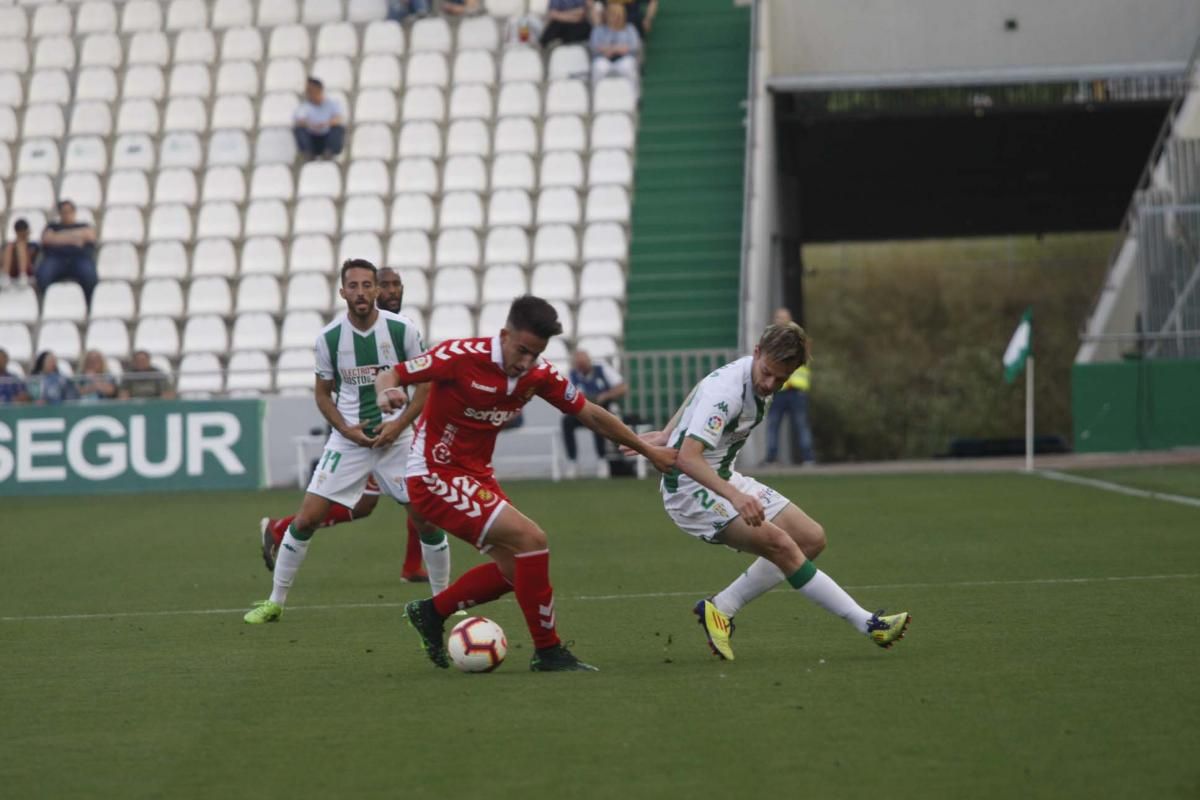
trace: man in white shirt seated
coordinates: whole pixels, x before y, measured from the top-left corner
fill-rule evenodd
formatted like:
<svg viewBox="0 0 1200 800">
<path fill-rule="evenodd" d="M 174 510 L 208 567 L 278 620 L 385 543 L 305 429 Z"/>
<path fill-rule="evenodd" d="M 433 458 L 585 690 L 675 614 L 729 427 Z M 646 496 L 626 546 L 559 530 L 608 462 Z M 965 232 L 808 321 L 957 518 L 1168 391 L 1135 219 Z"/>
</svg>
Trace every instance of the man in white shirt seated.
<svg viewBox="0 0 1200 800">
<path fill-rule="evenodd" d="M 305 88 L 305 100 L 295 112 L 293 131 L 299 153 L 308 158 L 335 157 L 341 153 L 345 139 L 345 110 L 338 100 L 326 96 L 323 84 L 317 77 L 309 77 Z"/>
</svg>

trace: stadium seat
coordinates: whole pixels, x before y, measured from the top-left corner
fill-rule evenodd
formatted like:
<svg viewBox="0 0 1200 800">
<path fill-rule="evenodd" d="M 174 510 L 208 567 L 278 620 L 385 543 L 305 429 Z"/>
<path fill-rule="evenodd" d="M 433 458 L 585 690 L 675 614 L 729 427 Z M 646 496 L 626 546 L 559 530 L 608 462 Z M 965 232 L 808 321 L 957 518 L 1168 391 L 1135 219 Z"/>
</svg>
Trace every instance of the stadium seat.
<svg viewBox="0 0 1200 800">
<path fill-rule="evenodd" d="M 615 223 L 603 222 L 588 225 L 585 231 L 582 248 L 582 257 L 584 261 L 603 260 L 623 260 L 627 257 L 628 249 L 624 227 Z"/>
<path fill-rule="evenodd" d="M 209 167 L 224 165 L 243 167 L 247 166 L 250 162 L 251 155 L 248 137 L 243 130 L 215 130 L 209 141 L 207 163 Z"/>
<path fill-rule="evenodd" d="M 531 192 L 535 187 L 534 169 L 532 159 L 527 155 L 515 153 L 510 153 L 502 155 L 498 155 L 493 161 L 491 178 L 491 186 L 493 191 L 501 189 L 522 189 Z"/>
<path fill-rule="evenodd" d="M 548 262 L 539 265 L 532 271 L 530 293 L 548 300 L 561 300 L 572 302 L 576 299 L 576 283 L 575 270 L 566 263 L 558 262 Z"/>
<path fill-rule="evenodd" d="M 106 0 L 89 0 L 79 5 L 76 20 L 75 35 L 80 36 L 103 33 L 108 34 L 117 32 L 118 19 L 115 4 Z"/>
<path fill-rule="evenodd" d="M 301 273 L 293 276 L 288 283 L 285 308 L 289 311 L 310 310 L 325 312 L 331 308 L 331 296 L 329 279 L 324 275 L 313 273 Z"/>
<path fill-rule="evenodd" d="M 378 233 L 384 232 L 387 227 L 387 213 L 382 199 L 372 196 L 357 196 L 348 199 L 344 205 L 341 217 L 342 225 L 342 232 L 347 233 L 355 232 Z"/>
<path fill-rule="evenodd" d="M 379 236 L 374 233 L 364 232 L 355 232 L 343 236 L 340 242 L 336 264 L 344 263 L 347 259 L 358 258 L 367 260 L 374 264 L 383 266 L 383 250 Z"/>
<path fill-rule="evenodd" d="M 270 314 L 277 314 L 281 308 L 281 295 L 278 281 L 273 276 L 248 276 L 240 281 L 238 286 L 236 308 L 239 315 L 249 312 L 264 312 Z"/>
<path fill-rule="evenodd" d="M 0 29 L 3 33 L 5 38 L 9 38 L 13 40 L 23 40 L 29 35 L 28 19 L 25 10 L 21 8 L 5 7 L 0 6 Z"/>
<path fill-rule="evenodd" d="M 398 162 L 394 176 L 393 193 L 412 192 L 420 192 L 432 195 L 439 191 L 440 182 L 437 168 L 432 160 L 428 158 L 419 157 L 415 158 L 402 159 Z"/>
<path fill-rule="evenodd" d="M 625 274 L 618 261 L 597 261 L 584 264 L 580 277 L 580 290 L 579 294 L 581 299 L 593 299 L 602 298 L 623 299 L 625 295 Z"/>
<path fill-rule="evenodd" d="M 36 208 L 45 211 L 49 211 L 55 206 L 56 198 L 54 186 L 49 176 L 42 174 L 19 175 L 13 185 L 12 194 L 12 204 L 14 208 Z"/>
<path fill-rule="evenodd" d="M 148 64 L 140 64 L 129 67 L 125 72 L 122 87 L 122 98 L 127 101 L 131 99 L 142 99 L 156 101 L 162 100 L 165 94 L 166 85 L 162 70 L 159 66 Z"/>
<path fill-rule="evenodd" d="M 99 235 L 102 241 L 109 242 L 121 241 L 136 244 L 141 244 L 145 237 L 145 230 L 143 216 L 139 209 L 127 206 L 108 207 L 104 214 L 102 224 L 99 230 Z"/>
<path fill-rule="evenodd" d="M 387 0 L 348 0 L 346 18 L 353 23 L 372 22 L 385 19 L 387 12 Z"/>
<path fill-rule="evenodd" d="M 204 175 L 203 192 L 203 202 L 227 201 L 240 204 L 246 200 L 246 190 L 244 174 L 239 168 L 226 166 L 210 168 Z"/>
<path fill-rule="evenodd" d="M 221 61 L 226 63 L 233 62 L 250 62 L 257 63 L 262 61 L 264 52 L 262 38 L 258 29 L 251 27 L 240 27 L 226 31 L 222 37 L 221 50 Z M 218 78 L 218 92 L 220 92 L 220 78 Z"/>
<path fill-rule="evenodd" d="M 291 130 L 287 128 L 267 128 L 259 131 L 255 146 L 254 161 L 259 164 L 293 164 L 296 157 L 295 141 Z"/>
<path fill-rule="evenodd" d="M 541 162 L 539 184 L 541 188 L 554 187 L 565 187 L 575 189 L 582 188 L 584 181 L 584 171 L 582 161 L 578 153 L 566 151 L 560 151 L 543 155 Z"/>
<path fill-rule="evenodd" d="M 76 83 L 76 101 L 94 100 L 109 103 L 115 100 L 117 93 L 117 84 L 114 71 L 107 67 L 88 67 L 80 70 Z M 65 85 L 64 77 L 64 89 L 69 92 Z"/>
<path fill-rule="evenodd" d="M 402 77 L 399 59 L 389 54 L 374 54 L 365 57 L 360 64 L 358 78 L 358 84 L 359 90 L 376 88 L 389 90 L 393 92 L 397 91 L 402 83 Z"/>
<path fill-rule="evenodd" d="M 524 82 L 503 84 L 499 93 L 497 104 L 497 116 L 501 118 L 514 116 L 523 117 L 540 117 L 542 107 L 540 94 L 535 84 Z"/>
<path fill-rule="evenodd" d="M 423 270 L 428 268 L 432 261 L 432 250 L 430 241 L 427 234 L 415 231 L 400 231 L 390 235 L 386 260 L 388 265 L 400 269 L 416 269 Z"/>
<path fill-rule="evenodd" d="M 551 82 L 547 88 L 545 102 L 545 111 L 546 115 L 565 114 L 587 115 L 589 111 L 589 97 L 586 82 L 574 80 L 560 80 Z"/>
<path fill-rule="evenodd" d="M 311 161 L 301 166 L 297 191 L 297 196 L 301 198 L 310 197 L 318 197 L 339 198 L 342 192 L 341 173 L 336 163 L 329 161 Z"/>
<path fill-rule="evenodd" d="M 83 291 L 79 284 L 72 282 L 57 282 L 46 288 L 43 298 L 42 320 L 69 320 L 73 322 L 82 322 L 87 318 L 88 310 Z"/>
<path fill-rule="evenodd" d="M 477 266 L 480 259 L 480 250 L 478 236 L 474 231 L 467 229 L 451 229 L 442 231 L 438 236 L 435 251 L 435 258 L 436 264 L 439 269 L 446 266 Z"/>
<path fill-rule="evenodd" d="M 252 174 L 250 188 L 250 199 L 254 200 L 267 199 L 276 199 L 290 202 L 294 195 L 291 170 L 286 166 L 278 164 L 258 165 Z"/>
<path fill-rule="evenodd" d="M 363 55 L 382 54 L 402 56 L 406 51 L 404 30 L 399 23 L 388 20 L 371 22 L 367 26 L 364 34 L 362 50 Z"/>
<path fill-rule="evenodd" d="M 451 31 L 447 22 L 439 17 L 429 17 L 418 20 L 412 27 L 411 32 L 410 47 L 413 52 L 432 51 L 445 53 L 452 49 L 451 40 Z"/>
<path fill-rule="evenodd" d="M 108 182 L 105 201 L 108 206 L 130 205 L 142 208 L 149 204 L 150 194 L 146 173 L 140 170 L 121 170 L 111 173 Z"/>
<path fill-rule="evenodd" d="M 280 354 L 275 371 L 275 389 L 284 394 L 311 395 L 314 389 L 315 379 L 315 366 L 313 345 L 309 343 L 306 347 L 286 350 Z"/>
<path fill-rule="evenodd" d="M 210 314 L 196 314 L 189 316 L 185 323 L 182 340 L 182 353 L 210 352 L 215 353 L 226 353 L 229 349 L 229 339 L 226 323 L 222 317 Z"/>
<path fill-rule="evenodd" d="M 346 177 L 345 193 L 349 196 L 358 195 L 386 196 L 389 192 L 389 176 L 386 164 L 381 160 L 356 160 L 350 164 Z"/>
<path fill-rule="evenodd" d="M 590 59 L 586 47 L 582 45 L 562 45 L 553 49 L 550 53 L 548 64 L 548 78 L 552 81 L 568 79 L 586 79 L 590 74 Z"/>
<path fill-rule="evenodd" d="M 144 133 L 153 136 L 159 132 L 160 122 L 157 103 L 152 99 L 128 99 L 122 102 L 117 113 L 116 130 L 118 134 L 135 133 Z"/>
<path fill-rule="evenodd" d="M 505 324 L 511 303 L 498 302 L 486 303 L 481 307 L 475 336 L 494 336 Z"/>
<path fill-rule="evenodd" d="M 440 269 L 434 274 L 433 295 L 434 306 L 457 303 L 473 306 L 478 303 L 479 295 L 476 277 L 472 269 L 468 267 L 449 267 Z"/>
<path fill-rule="evenodd" d="M 199 138 L 195 133 L 187 132 L 174 132 L 165 135 L 161 140 L 159 151 L 159 167 L 182 167 L 192 169 L 198 169 L 202 163 L 203 157 Z"/>
<path fill-rule="evenodd" d="M 491 141 L 491 136 L 489 128 L 481 119 L 463 119 L 451 123 L 447 137 L 446 152 L 448 156 L 463 155 L 475 155 L 486 158 L 490 155 Z"/>
<path fill-rule="evenodd" d="M 155 148 L 149 137 L 145 134 L 127 134 L 119 136 L 113 147 L 113 170 L 149 170 L 154 166 L 155 158 Z"/>
<path fill-rule="evenodd" d="M 199 277 L 192 281 L 189 288 L 187 302 L 188 315 L 193 316 L 205 314 L 213 314 L 221 316 L 228 316 L 232 310 L 232 298 L 228 282 L 224 277 Z"/>
<path fill-rule="evenodd" d="M 236 271 L 237 262 L 232 242 L 227 239 L 200 239 L 197 243 L 192 256 L 192 277 L 211 276 L 233 277 Z"/>
<path fill-rule="evenodd" d="M 529 263 L 529 245 L 528 236 L 523 228 L 513 227 L 492 227 L 487 234 L 485 252 L 485 263 L 490 264 L 519 264 L 523 265 Z"/>
<path fill-rule="evenodd" d="M 526 82 L 539 85 L 544 79 L 543 63 L 540 54 L 537 49 L 531 46 L 515 46 L 506 49 L 501 60 L 500 77 L 502 83 L 509 84 L 516 82 Z"/>
<path fill-rule="evenodd" d="M 533 220 L 533 213 L 529 194 L 522 190 L 499 190 L 490 195 L 487 217 L 489 226 L 500 226 L 511 225 L 529 227 Z"/>
<path fill-rule="evenodd" d="M 23 74 L 28 71 L 30 63 L 28 47 L 23 38 L 4 39 L 4 46 L 0 48 L 0 70 Z"/>
<path fill-rule="evenodd" d="M 105 242 L 100 247 L 97 262 L 97 269 L 100 280 L 120 280 L 135 281 L 140 279 L 140 264 L 137 250 L 132 244 L 119 242 Z"/>
<path fill-rule="evenodd" d="M 188 269 L 187 257 L 183 243 L 179 241 L 158 241 L 150 244 L 147 248 L 144 262 L 145 266 L 142 277 L 146 279 L 157 278 L 171 278 L 177 280 L 182 280 L 187 277 Z"/>
<path fill-rule="evenodd" d="M 253 8 L 250 0 L 217 0 L 212 10 L 211 28 L 219 30 L 249 26 L 253 24 Z"/>
<path fill-rule="evenodd" d="M 449 109 L 449 116 L 451 120 L 464 119 L 474 119 L 489 120 L 492 115 L 492 106 L 491 93 L 487 87 L 477 84 L 457 85 L 452 90 Z"/>
<path fill-rule="evenodd" d="M 630 220 L 630 203 L 628 195 L 625 189 L 619 186 L 598 186 L 590 190 L 587 197 L 586 222 L 597 222 L 608 221 L 628 224 Z"/>
<path fill-rule="evenodd" d="M 32 22 L 32 38 L 39 38 L 49 36 L 70 36 L 72 32 L 73 22 L 70 8 L 64 5 L 42 5 L 36 8 L 34 14 Z"/>
<path fill-rule="evenodd" d="M 264 351 L 257 350 L 236 351 L 230 356 L 226 371 L 225 389 L 231 397 L 238 398 L 255 397 L 270 391 L 272 375 L 269 359 Z"/>
<path fill-rule="evenodd" d="M 202 0 L 172 0 L 168 8 L 165 30 L 175 32 L 187 29 L 199 29 L 206 28 L 208 23 L 207 4 Z"/>
<path fill-rule="evenodd" d="M 89 35 L 84 40 L 81 48 L 79 61 L 81 67 L 106 67 L 110 69 L 116 69 L 120 67 L 123 61 L 124 55 L 120 40 L 116 35 L 106 33 Z"/>
<path fill-rule="evenodd" d="M 499 120 L 495 128 L 493 146 L 494 150 L 497 154 L 510 153 L 519 153 L 533 155 L 537 153 L 538 141 L 536 129 L 532 119 L 527 117 L 507 117 Z"/>
<path fill-rule="evenodd" d="M 343 0 L 304 0 L 302 17 L 304 24 L 312 26 L 335 22 L 344 18 Z"/>
<path fill-rule="evenodd" d="M 126 61 L 131 68 L 136 66 L 158 68 L 163 67 L 170 62 L 171 53 L 168 40 L 162 32 L 156 30 L 136 33 L 131 39 L 126 52 Z M 150 73 L 138 73 L 136 79 L 154 81 Z M 161 83 L 161 71 L 158 79 Z"/>
<path fill-rule="evenodd" d="M 430 317 L 426 344 L 432 346 L 448 339 L 470 337 L 475 329 L 474 319 L 469 309 L 464 305 L 434 306 Z"/>
<path fill-rule="evenodd" d="M 324 318 L 320 312 L 308 310 L 292 311 L 287 313 L 282 323 L 280 339 L 280 347 L 284 349 L 307 347 L 311 348 L 325 323 Z"/>
<path fill-rule="evenodd" d="M 429 307 L 431 292 L 427 277 L 424 271 L 420 269 L 405 269 L 400 272 L 404 290 L 404 302 L 405 312 L 414 307 L 424 309 Z"/>
<path fill-rule="evenodd" d="M 355 104 L 354 115 L 355 123 L 360 124 L 373 122 L 391 125 L 395 124 L 398 113 L 394 91 L 387 89 L 367 89 L 359 91 Z"/>
<path fill-rule="evenodd" d="M 14 108 L 0 105 L 0 142 L 15 142 L 18 138 L 18 128 L 16 114 Z M 85 104 L 88 105 L 99 105 L 107 109 L 103 104 Z"/>
<path fill-rule="evenodd" d="M 257 23 L 259 27 L 268 27 L 297 22 L 299 18 L 299 11 L 296 0 L 259 0 Z"/>
<path fill-rule="evenodd" d="M 273 59 L 294 58 L 307 61 L 311 55 L 311 43 L 307 28 L 298 24 L 277 26 L 270 33 L 268 44 L 268 58 Z"/>
<path fill-rule="evenodd" d="M 623 316 L 619 307 L 615 300 L 609 299 L 591 299 L 580 302 L 578 322 L 576 334 L 581 337 L 586 336 L 609 336 L 618 338 L 622 335 L 623 327 Z"/>
<path fill-rule="evenodd" d="M 408 87 L 436 87 L 443 90 L 449 82 L 449 73 L 446 58 L 442 53 L 432 52 L 415 53 L 409 57 L 405 71 L 405 81 Z"/>
<path fill-rule="evenodd" d="M 614 364 L 620 358 L 620 350 L 615 338 L 608 336 L 589 336 L 577 338 L 576 343 L 576 349 L 585 351 L 594 359 Z"/>
<path fill-rule="evenodd" d="M 288 262 L 288 269 L 291 273 L 304 272 L 318 272 L 328 275 L 335 269 L 336 264 L 333 247 L 329 237 L 324 235 L 306 234 L 293 237 Z"/>
<path fill-rule="evenodd" d="M 356 30 L 352 24 L 345 22 L 332 22 L 321 26 L 318 32 L 316 46 L 316 56 L 343 56 L 351 59 L 358 57 L 359 47 Z"/>
<path fill-rule="evenodd" d="M 197 238 L 222 238 L 237 239 L 241 234 L 242 216 L 234 202 L 226 201 L 205 202 L 199 212 L 197 226 Z"/>
<path fill-rule="evenodd" d="M 164 132 L 187 132 L 202 133 L 208 129 L 209 117 L 204 101 L 196 97 L 185 97 L 183 98 L 172 98 L 167 105 L 162 128 Z M 136 130 L 144 130 L 149 133 L 156 133 L 157 129 L 150 129 L 148 125 L 144 127 L 139 127 L 136 119 L 122 122 L 121 131 Z M 122 113 L 132 103 L 147 103 L 151 101 L 131 101 L 122 105 Z M 157 111 L 153 118 L 157 120 Z"/>
<path fill-rule="evenodd" d="M 211 127 L 215 129 L 233 129 L 245 131 L 251 131 L 255 125 L 255 114 L 253 104 L 248 96 L 236 95 L 218 96 L 213 106 L 211 122 Z"/>
<path fill-rule="evenodd" d="M 182 204 L 190 207 L 196 204 L 198 197 L 195 175 L 191 170 L 173 168 L 159 171 L 156 178 L 154 194 L 155 205 L 172 204 Z M 151 235 L 151 238 L 160 238 Z"/>
<path fill-rule="evenodd" d="M 598 114 L 606 112 L 619 112 L 629 114 L 637 113 L 637 97 L 636 92 L 631 82 L 625 78 L 611 77 L 597 81 L 594 90 L 594 111 Z"/>
<path fill-rule="evenodd" d="M 430 121 L 416 121 L 406 123 L 401 130 L 397 150 L 397 156 L 402 159 L 415 157 L 437 159 L 441 158 L 442 152 L 441 130 L 438 125 Z"/>
<path fill-rule="evenodd" d="M 27 107 L 24 117 L 23 134 L 24 138 L 32 138 L 41 137 L 55 139 L 62 138 L 65 132 L 66 126 L 62 108 L 57 104 L 40 104 Z"/>
<path fill-rule="evenodd" d="M 168 95 L 172 97 L 192 97 L 207 98 L 212 92 L 211 78 L 207 66 L 195 63 L 182 63 L 173 67 L 170 76 L 168 87 Z"/>
<path fill-rule="evenodd" d="M 587 149 L 587 138 L 582 119 L 574 115 L 556 115 L 546 119 L 543 126 L 542 147 L 543 152 L 562 150 L 577 152 L 582 152 Z"/>
<path fill-rule="evenodd" d="M 539 227 L 535 236 L 533 252 L 533 259 L 536 264 L 548 261 L 559 261 L 574 262 L 578 260 L 578 245 L 574 229 L 566 225 L 550 225 Z"/>
<path fill-rule="evenodd" d="M 139 312 L 141 317 L 152 316 L 160 316 L 179 317 L 183 315 L 184 309 L 184 297 L 179 281 L 172 279 L 156 278 L 145 281 L 142 286 L 139 303 Z"/>
<path fill-rule="evenodd" d="M 442 196 L 439 214 L 439 227 L 443 229 L 460 227 L 473 228 L 477 229 L 483 227 L 484 219 L 484 212 L 482 203 L 479 195 L 473 192 L 449 192 Z"/>
<path fill-rule="evenodd" d="M 259 110 L 258 123 L 259 127 L 287 127 L 292 124 L 295 111 L 300 103 L 299 96 L 292 92 L 274 92 L 264 96 Z"/>
<path fill-rule="evenodd" d="M 72 39 L 66 36 L 50 36 L 37 41 L 34 57 L 34 69 L 62 69 L 70 71 L 76 67 L 76 52 Z"/>
<path fill-rule="evenodd" d="M 554 337 L 549 341 L 546 349 L 542 354 L 542 358 L 551 363 L 557 369 L 561 372 L 566 373 L 570 367 L 570 356 L 565 341 L 560 337 Z"/>
<path fill-rule="evenodd" d="M 10 112 L 24 104 L 24 92 L 21 81 L 15 73 L 11 72 L 0 71 L 0 104 L 9 108 Z"/>
<path fill-rule="evenodd" d="M 579 225 L 581 212 L 578 194 L 574 189 L 566 188 L 545 189 L 539 194 L 537 206 L 537 224 L 542 225 L 553 223 L 562 223 L 572 225 Z"/>
<path fill-rule="evenodd" d="M 445 117 L 446 112 L 444 95 L 441 89 L 433 86 L 420 86 L 414 87 L 410 86 L 404 94 L 401 113 L 402 117 L 406 122 L 422 120 L 441 122 Z"/>
<path fill-rule="evenodd" d="M 356 125 L 351 141 L 350 149 L 353 159 L 358 160 L 364 159 L 381 161 L 392 160 L 395 148 L 390 127 L 384 124 L 375 122 L 370 122 L 365 124 Z"/>
<path fill-rule="evenodd" d="M 72 199 L 78 207 L 96 210 L 102 203 L 102 192 L 100 180 L 97 174 L 89 172 L 81 172 L 79 173 L 68 173 L 63 176 L 59 191 L 59 196 Z M 0 196 L 4 192 L 0 190 Z M 4 202 L 0 199 L 0 205 Z"/>
<path fill-rule="evenodd" d="M 160 3 L 155 0 L 129 0 L 124 4 L 121 25 L 121 32 L 126 35 L 143 31 L 160 31 L 163 25 L 162 8 Z"/>
<path fill-rule="evenodd" d="M 124 359 L 130 355 L 130 336 L 125 320 L 113 318 L 101 319 L 93 318 L 87 328 L 85 339 L 85 351 L 96 350 L 108 358 Z"/>
<path fill-rule="evenodd" d="M 487 175 L 483 160 L 479 155 L 456 155 L 447 159 L 443 169 L 442 186 L 444 192 L 464 191 L 485 192 L 487 185 Z"/>
<path fill-rule="evenodd" d="M 38 299 L 35 289 L 28 286 L 22 287 L 18 286 L 9 288 L 0 294 L 0 321 L 7 322 L 35 323 L 38 318 Z"/>
<path fill-rule="evenodd" d="M 331 235 L 337 232 L 338 224 L 338 215 L 332 200 L 325 198 L 304 198 L 297 202 L 293 215 L 292 226 L 293 230 L 314 233 L 322 233 Z"/>
<path fill-rule="evenodd" d="M 17 173 L 47 174 L 58 174 L 60 163 L 58 148 L 53 141 L 45 139 L 23 140 L 17 159 Z"/>
<path fill-rule="evenodd" d="M 189 209 L 182 204 L 154 205 L 149 219 L 147 240 L 152 242 L 157 240 L 190 241 L 192 237 L 192 218 Z"/>
<path fill-rule="evenodd" d="M 263 79 L 263 92 L 284 91 L 298 91 L 304 87 L 307 76 L 307 72 L 301 60 L 293 57 L 274 59 L 267 63 Z"/>
<path fill-rule="evenodd" d="M 61 105 L 68 103 L 71 95 L 71 87 L 65 70 L 59 69 L 44 69 L 34 72 L 29 84 L 27 102 L 30 105 L 42 103 L 55 103 Z M 83 99 L 96 99 L 86 95 Z"/>
<path fill-rule="evenodd" d="M 222 390 L 224 372 L 217 356 L 212 353 L 189 353 L 182 356 L 177 372 L 176 391 L 183 399 L 206 399 Z"/>
<path fill-rule="evenodd" d="M 272 275 L 281 278 L 285 272 L 285 257 L 282 243 L 277 237 L 254 237 L 246 241 L 242 248 L 240 262 L 240 275 L 261 274 Z"/>
<path fill-rule="evenodd" d="M 631 117 L 623 113 L 597 113 L 593 119 L 591 131 L 591 147 L 595 149 L 616 148 L 632 150 L 635 144 L 635 132 Z"/>
<path fill-rule="evenodd" d="M 627 151 L 619 149 L 593 150 L 589 163 L 588 176 L 588 182 L 590 186 L 609 184 L 615 184 L 623 186 L 631 186 L 633 178 L 633 168 Z"/>
<path fill-rule="evenodd" d="M 509 303 L 516 298 L 526 293 L 527 289 L 524 271 L 520 266 L 512 265 L 499 265 L 488 267 L 483 276 L 480 301 L 484 303 L 495 302 Z"/>
<path fill-rule="evenodd" d="M 248 206 L 244 219 L 244 227 L 243 232 L 245 236 L 272 235 L 282 237 L 287 236 L 290 228 L 288 214 L 282 201 L 273 199 L 253 200 Z"/>
<path fill-rule="evenodd" d="M 37 339 L 36 352 L 40 353 L 48 350 L 56 354 L 60 360 L 76 361 L 79 357 L 81 352 L 81 339 L 79 329 L 74 322 L 64 320 L 43 322 L 39 328 Z"/>
<path fill-rule="evenodd" d="M 391 230 L 423 230 L 427 232 L 433 230 L 433 204 L 427 194 L 421 193 L 398 194 L 391 202 L 391 220 L 389 226 Z"/>
<path fill-rule="evenodd" d="M 226 61 L 220 65 L 217 75 L 216 90 L 217 95 L 237 95 L 256 96 L 259 91 L 259 77 L 257 67 L 250 61 Z"/>
<path fill-rule="evenodd" d="M 341 56 L 322 56 L 314 61 L 310 70 L 312 74 L 320 78 L 325 86 L 326 90 L 332 93 L 343 92 L 350 92 L 353 88 L 353 70 L 349 59 Z M 343 103 L 344 107 L 349 108 L 348 104 Z"/>
</svg>

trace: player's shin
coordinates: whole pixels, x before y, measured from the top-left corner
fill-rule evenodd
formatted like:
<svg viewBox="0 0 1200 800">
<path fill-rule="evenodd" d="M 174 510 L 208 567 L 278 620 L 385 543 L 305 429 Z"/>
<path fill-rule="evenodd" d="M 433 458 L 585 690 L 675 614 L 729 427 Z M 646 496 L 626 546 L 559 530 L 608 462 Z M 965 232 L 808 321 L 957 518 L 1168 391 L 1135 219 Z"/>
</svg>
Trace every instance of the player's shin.
<svg viewBox="0 0 1200 800">
<path fill-rule="evenodd" d="M 306 556 L 311 537 L 311 531 L 303 532 L 297 530 L 294 524 L 289 527 L 283 539 L 276 560 L 275 569 L 273 573 L 273 587 L 270 600 L 280 605 L 284 605 L 295 577 Z"/>
<path fill-rule="evenodd" d="M 755 560 L 744 573 L 713 598 L 712 603 L 724 614 L 732 618 L 747 604 L 785 580 L 784 573 L 776 566 L 766 559 L 760 557 Z"/>
<path fill-rule="evenodd" d="M 524 615 L 536 648 L 541 649 L 552 647 L 560 643 L 556 630 L 556 621 L 552 588 L 549 577 L 549 550 L 515 554 L 514 587 L 517 600 Z"/>
<path fill-rule="evenodd" d="M 431 532 L 420 535 L 421 551 L 428 575 L 432 593 L 436 595 L 446 590 L 448 586 L 451 568 L 448 538 L 444 532 L 435 529 Z"/>
<path fill-rule="evenodd" d="M 864 609 L 830 577 L 816 568 L 812 562 L 806 560 L 798 570 L 787 577 L 789 584 L 821 607 L 844 619 L 862 633 L 867 633 L 867 624 L 872 615 Z"/>
<path fill-rule="evenodd" d="M 433 597 L 434 608 L 441 618 L 448 617 L 456 611 L 495 600 L 514 588 L 504 576 L 499 566 L 494 561 L 476 566 L 464 573 L 451 585 Z"/>
</svg>

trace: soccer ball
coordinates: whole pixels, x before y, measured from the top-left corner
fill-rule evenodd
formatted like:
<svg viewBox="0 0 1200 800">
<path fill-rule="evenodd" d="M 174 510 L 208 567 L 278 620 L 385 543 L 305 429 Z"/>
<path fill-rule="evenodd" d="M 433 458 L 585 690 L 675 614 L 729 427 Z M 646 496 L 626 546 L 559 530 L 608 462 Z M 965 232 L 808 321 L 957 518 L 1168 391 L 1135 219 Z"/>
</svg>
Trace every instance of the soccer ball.
<svg viewBox="0 0 1200 800">
<path fill-rule="evenodd" d="M 449 655 L 457 668 L 465 672 L 489 672 L 497 668 L 503 661 L 507 652 L 507 641 L 503 630 L 498 624 L 489 619 L 481 617 L 469 617 L 456 624 L 450 634 L 448 644 Z"/>
</svg>

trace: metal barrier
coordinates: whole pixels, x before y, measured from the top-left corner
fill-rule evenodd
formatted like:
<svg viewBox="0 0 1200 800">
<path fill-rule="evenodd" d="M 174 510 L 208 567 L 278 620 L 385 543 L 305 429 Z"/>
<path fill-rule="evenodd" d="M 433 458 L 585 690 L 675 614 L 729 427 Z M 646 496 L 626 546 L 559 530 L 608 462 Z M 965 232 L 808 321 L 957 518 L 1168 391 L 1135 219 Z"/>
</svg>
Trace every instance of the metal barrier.
<svg viewBox="0 0 1200 800">
<path fill-rule="evenodd" d="M 647 351 L 627 352 L 623 354 L 624 374 L 631 391 L 623 403 L 627 414 L 656 427 L 667 423 L 695 385 L 712 371 L 738 358 L 739 354 L 734 349 L 713 349 L 684 351 Z"/>
<path fill-rule="evenodd" d="M 1167 202 L 1168 194 L 1152 189 L 1139 201 L 1133 226 L 1137 242 L 1137 265 L 1143 334 L 1138 341 L 1140 351 L 1150 358 L 1200 358 L 1200 204 L 1183 205 Z"/>
</svg>

